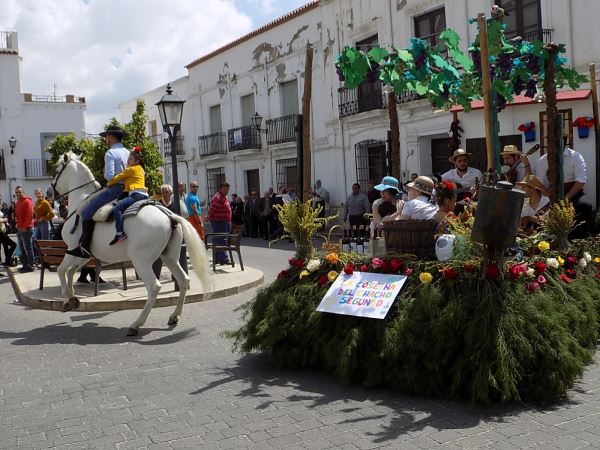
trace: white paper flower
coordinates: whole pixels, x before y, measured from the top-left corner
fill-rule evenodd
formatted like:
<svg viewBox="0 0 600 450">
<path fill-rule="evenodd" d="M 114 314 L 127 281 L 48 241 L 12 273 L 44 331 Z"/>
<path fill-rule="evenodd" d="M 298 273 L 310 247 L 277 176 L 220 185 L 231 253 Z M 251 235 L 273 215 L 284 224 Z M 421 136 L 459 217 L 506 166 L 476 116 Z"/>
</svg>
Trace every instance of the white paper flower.
<svg viewBox="0 0 600 450">
<path fill-rule="evenodd" d="M 559 267 L 559 263 L 557 259 L 555 258 L 547 258 L 546 262 L 547 266 L 551 268 L 556 269 Z"/>
<path fill-rule="evenodd" d="M 536 271 L 532 268 L 528 268 L 527 271 L 527 276 L 531 278 L 532 277 L 534 276 L 535 272 Z"/>
<path fill-rule="evenodd" d="M 312 259 L 307 263 L 306 268 L 309 272 L 313 272 L 319 268 L 321 263 L 321 261 L 317 259 Z"/>
<path fill-rule="evenodd" d="M 584 252 L 584 257 L 585 259 L 588 263 L 592 261 L 592 257 L 590 253 L 588 252 Z"/>
<path fill-rule="evenodd" d="M 582 269 L 586 267 L 587 266 L 587 262 L 585 258 L 581 258 L 578 263 L 579 267 L 583 268 Z"/>
</svg>

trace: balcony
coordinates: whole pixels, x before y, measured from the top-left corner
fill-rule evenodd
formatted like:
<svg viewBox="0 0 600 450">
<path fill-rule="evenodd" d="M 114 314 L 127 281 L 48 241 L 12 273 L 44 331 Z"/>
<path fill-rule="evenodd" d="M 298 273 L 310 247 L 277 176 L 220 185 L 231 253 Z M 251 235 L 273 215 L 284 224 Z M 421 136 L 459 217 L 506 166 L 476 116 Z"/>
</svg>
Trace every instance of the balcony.
<svg viewBox="0 0 600 450">
<path fill-rule="evenodd" d="M 85 97 L 77 97 L 73 95 L 58 96 L 50 95 L 34 95 L 30 93 L 24 93 L 23 98 L 24 102 L 37 103 L 68 103 L 66 104 L 80 103 L 85 104 L 86 100 Z"/>
<path fill-rule="evenodd" d="M 224 132 L 218 132 L 199 137 L 198 140 L 199 157 L 203 158 L 209 156 L 225 154 L 227 153 L 226 140 L 227 142 L 226 133 Z"/>
<path fill-rule="evenodd" d="M 396 103 L 399 104 L 403 104 L 418 100 L 425 98 L 427 98 L 425 96 L 421 96 L 411 91 L 406 91 L 396 96 Z"/>
<path fill-rule="evenodd" d="M 267 144 L 271 145 L 276 144 L 280 144 L 290 142 L 294 142 L 296 139 L 296 124 L 298 115 L 294 114 L 295 115 L 289 115 L 267 120 L 266 122 L 267 132 Z"/>
<path fill-rule="evenodd" d="M 539 40 L 546 44 L 552 42 L 552 29 L 540 28 L 536 30 L 531 31 L 523 34 L 520 36 L 526 41 L 530 41 Z M 517 37 L 517 32 L 512 33 L 507 33 L 507 37 L 512 38 Z"/>
<path fill-rule="evenodd" d="M 383 109 L 385 106 L 384 96 L 382 90 L 382 83 L 378 80 L 374 82 L 365 81 L 357 88 L 351 90 L 344 88 L 338 89 L 339 107 L 339 113 L 340 117 L 346 117 L 372 110 Z"/>
<path fill-rule="evenodd" d="M 252 126 L 244 126 L 237 128 L 228 130 L 228 147 L 230 152 L 248 149 L 261 149 L 262 147 L 260 131 Z"/>
<path fill-rule="evenodd" d="M 185 151 L 183 146 L 184 136 L 180 135 L 176 135 L 176 156 L 185 156 Z M 171 156 L 170 143 L 170 139 L 166 137 L 163 141 L 163 153 L 165 158 L 166 158 Z"/>
<path fill-rule="evenodd" d="M 25 174 L 25 178 L 43 178 L 50 177 L 49 172 L 50 174 L 51 165 L 50 161 L 45 159 L 25 159 L 24 162 Z"/>
<path fill-rule="evenodd" d="M 14 53 L 17 54 L 18 52 L 18 41 L 17 32 L 11 31 L 0 31 L 0 52 Z"/>
</svg>

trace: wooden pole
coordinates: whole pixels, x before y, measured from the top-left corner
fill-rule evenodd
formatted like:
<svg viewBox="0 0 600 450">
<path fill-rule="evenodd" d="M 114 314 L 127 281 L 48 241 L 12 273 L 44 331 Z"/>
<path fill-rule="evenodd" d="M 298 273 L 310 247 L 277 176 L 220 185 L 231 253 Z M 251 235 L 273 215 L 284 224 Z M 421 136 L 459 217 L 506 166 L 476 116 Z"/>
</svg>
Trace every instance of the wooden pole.
<svg viewBox="0 0 600 450">
<path fill-rule="evenodd" d="M 598 210 L 600 203 L 600 170 L 599 172 L 600 164 L 600 131 L 598 113 L 598 97 L 596 77 L 595 64 L 591 63 L 589 67 L 590 80 L 592 96 L 593 115 L 594 121 L 595 151 L 596 181 L 596 206 Z"/>
<path fill-rule="evenodd" d="M 487 170 L 493 170 L 494 166 L 494 158 L 492 112 L 491 83 L 488 46 L 487 25 L 485 14 L 481 13 L 477 15 L 477 21 L 479 25 L 480 49 L 482 77 L 482 90 L 484 106 L 484 118 L 486 137 L 486 144 Z"/>
<path fill-rule="evenodd" d="M 557 102 L 554 63 L 554 58 L 557 51 L 556 45 L 552 44 L 546 44 L 545 49 L 549 52 L 549 57 L 545 59 L 544 67 L 545 73 L 543 87 L 546 100 L 546 118 L 547 152 L 548 172 L 547 176 L 549 183 L 548 191 L 551 202 L 554 203 L 561 199 L 560 193 L 563 187 L 560 183 L 559 164 L 559 155 L 558 150 L 560 146 L 559 140 L 563 137 L 557 135 L 556 119 L 557 115 Z"/>
<path fill-rule="evenodd" d="M 400 142 L 399 123 L 396 100 L 396 94 L 392 92 L 388 94 L 388 112 L 391 135 L 391 175 L 401 181 L 400 154 Z"/>
<path fill-rule="evenodd" d="M 307 44 L 306 52 L 304 76 L 304 90 L 302 100 L 302 165 L 303 175 L 302 180 L 303 182 L 301 195 L 302 201 L 307 201 L 311 196 L 312 189 L 311 170 L 312 166 L 311 161 L 311 146 L 310 127 L 311 109 L 312 83 L 313 49 L 312 44 Z"/>
</svg>

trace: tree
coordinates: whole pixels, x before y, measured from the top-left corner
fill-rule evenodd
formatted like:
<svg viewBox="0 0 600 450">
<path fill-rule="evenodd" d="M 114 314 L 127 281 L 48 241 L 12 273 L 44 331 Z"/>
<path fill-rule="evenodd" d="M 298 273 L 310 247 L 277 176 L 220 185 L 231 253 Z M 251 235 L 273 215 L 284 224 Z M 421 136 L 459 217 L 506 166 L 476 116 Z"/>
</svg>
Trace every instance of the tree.
<svg viewBox="0 0 600 450">
<path fill-rule="evenodd" d="M 146 133 L 147 116 L 145 112 L 144 100 L 138 99 L 131 121 L 125 124 L 120 124 L 114 117 L 105 125 L 105 129 L 113 125 L 120 126 L 128 133 L 123 142 L 124 146 L 130 149 L 136 146 L 141 147 L 144 157 L 144 166 L 146 174 L 146 183 L 149 193 L 158 191 L 163 181 L 162 173 L 160 169 L 163 164 L 163 160 L 158 150 L 158 146 Z M 104 164 L 104 156 L 108 148 L 104 138 L 100 137 L 77 139 L 75 133 L 58 136 L 47 150 L 51 157 L 51 161 L 54 165 L 60 156 L 70 151 L 81 156 L 83 162 L 89 167 L 97 181 L 103 185 L 107 184 L 103 176 Z"/>
</svg>

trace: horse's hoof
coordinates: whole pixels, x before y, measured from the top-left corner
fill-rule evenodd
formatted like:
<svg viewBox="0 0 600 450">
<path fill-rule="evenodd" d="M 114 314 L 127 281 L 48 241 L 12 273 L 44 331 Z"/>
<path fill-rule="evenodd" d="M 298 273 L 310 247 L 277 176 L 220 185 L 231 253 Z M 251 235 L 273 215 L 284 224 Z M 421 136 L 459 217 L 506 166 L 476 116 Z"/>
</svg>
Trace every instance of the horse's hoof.
<svg viewBox="0 0 600 450">
<path fill-rule="evenodd" d="M 80 306 L 80 301 L 75 297 L 71 297 L 67 302 L 63 304 L 63 312 L 67 312 L 76 309 Z"/>
<path fill-rule="evenodd" d="M 168 321 L 168 325 L 177 325 L 178 323 L 178 317 L 170 317 Z"/>
<path fill-rule="evenodd" d="M 139 332 L 139 330 L 134 328 L 128 328 L 127 335 L 128 336 L 137 336 Z"/>
</svg>

